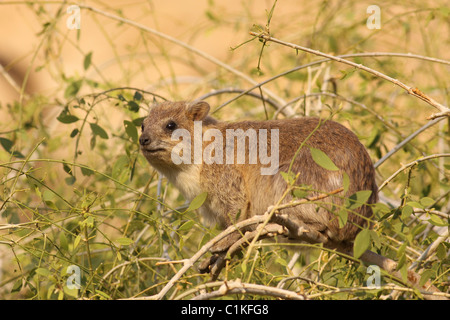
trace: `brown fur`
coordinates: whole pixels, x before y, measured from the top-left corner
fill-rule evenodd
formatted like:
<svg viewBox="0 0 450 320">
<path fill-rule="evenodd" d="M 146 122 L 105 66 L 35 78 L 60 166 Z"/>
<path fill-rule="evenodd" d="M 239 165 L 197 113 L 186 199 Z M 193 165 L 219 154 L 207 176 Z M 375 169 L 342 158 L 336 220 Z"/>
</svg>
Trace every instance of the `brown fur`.
<svg viewBox="0 0 450 320">
<path fill-rule="evenodd" d="M 205 219 L 217 223 L 220 227 L 225 228 L 232 224 L 239 211 L 239 220 L 264 213 L 270 205 L 274 205 L 280 198 L 286 189 L 287 185 L 280 172 L 287 172 L 292 159 L 301 144 L 322 120 L 320 128 L 313 134 L 301 149 L 292 166 L 292 171 L 299 174 L 297 184 L 311 185 L 317 192 L 309 195 L 332 191 L 342 187 L 342 171 L 347 173 L 350 179 L 350 186 L 346 196 L 351 195 L 360 190 L 372 190 L 372 195 L 367 203 L 375 203 L 377 199 L 377 189 L 374 170 L 371 160 L 363 145 L 359 142 L 355 134 L 336 122 L 307 117 L 299 119 L 263 121 L 246 121 L 230 123 L 218 121 L 208 116 L 209 106 L 206 102 L 201 102 L 189 104 L 184 102 L 166 102 L 152 108 L 149 115 L 143 122 L 143 130 L 140 140 L 142 152 L 152 166 L 167 177 L 182 193 L 189 201 L 202 192 L 208 192 L 207 199 L 199 211 Z M 171 150 L 179 141 L 171 141 L 171 131 L 166 128 L 167 123 L 172 121 L 180 128 L 187 129 L 193 137 L 193 120 L 202 121 L 203 130 L 214 128 L 226 135 L 226 129 L 268 129 L 270 139 L 270 129 L 279 129 L 279 171 L 275 175 L 260 175 L 261 163 L 253 164 L 236 164 L 188 164 L 175 165 L 171 159 Z M 330 243 L 349 242 L 353 240 L 361 228 L 367 224 L 363 217 L 372 217 L 372 209 L 368 206 L 363 206 L 356 210 L 356 214 L 349 214 L 347 225 L 340 229 L 334 211 L 343 204 L 342 195 L 324 199 L 328 204 L 317 206 L 312 203 L 284 209 L 281 213 L 287 213 L 292 220 L 298 221 L 324 235 Z M 329 171 L 316 164 L 312 158 L 309 147 L 313 147 L 324 151 L 340 170 L 336 171 Z M 293 200 L 290 194 L 284 202 Z M 209 143 L 203 142 L 203 148 Z M 246 152 L 248 157 L 248 142 Z M 159 151 L 148 152 L 155 149 Z"/>
</svg>

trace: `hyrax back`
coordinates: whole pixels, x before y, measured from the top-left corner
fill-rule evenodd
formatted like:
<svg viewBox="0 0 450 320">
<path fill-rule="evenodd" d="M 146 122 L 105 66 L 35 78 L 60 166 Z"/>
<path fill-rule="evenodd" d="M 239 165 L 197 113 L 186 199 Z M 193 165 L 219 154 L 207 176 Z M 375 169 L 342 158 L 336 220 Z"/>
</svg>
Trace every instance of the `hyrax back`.
<svg viewBox="0 0 450 320">
<path fill-rule="evenodd" d="M 268 207 L 277 203 L 287 188 L 287 183 L 279 172 L 288 172 L 292 161 L 291 171 L 298 175 L 296 185 L 309 185 L 316 192 L 310 192 L 308 196 L 336 190 L 343 186 L 343 171 L 348 175 L 350 182 L 347 194 L 329 197 L 319 204 L 306 204 L 283 209 L 283 213 L 287 213 L 289 218 L 322 234 L 331 243 L 352 241 L 360 229 L 366 225 L 367 219 L 372 216 L 371 207 L 364 205 L 349 214 L 346 225 L 340 229 L 336 213 L 344 203 L 343 197 L 351 195 L 360 190 L 372 190 L 368 205 L 377 201 L 377 189 L 374 170 L 371 160 L 363 145 L 359 142 L 355 134 L 336 122 L 312 118 L 260 121 L 246 121 L 230 123 L 218 121 L 208 115 L 209 105 L 205 102 L 188 103 L 182 102 L 165 102 L 151 109 L 148 117 L 144 120 L 140 140 L 142 152 L 152 166 L 167 177 L 189 201 L 202 192 L 208 192 L 207 199 L 199 211 L 206 220 L 218 223 L 223 229 L 234 223 L 237 216 L 240 220 L 266 212 Z M 327 170 L 315 163 L 310 152 L 310 147 L 323 151 L 340 170 L 336 171 Z M 238 137 L 246 136 L 245 145 L 239 143 L 233 138 L 227 139 L 229 133 L 236 133 Z M 273 163 L 267 163 L 267 157 L 262 161 L 265 149 Z M 238 156 L 243 150 L 245 155 L 244 163 Z M 292 195 L 288 194 L 283 203 L 292 200 Z M 173 134 L 182 132 L 178 139 L 173 139 Z M 178 158 L 173 154 L 173 150 L 177 150 Z M 255 154 L 261 157 L 255 160 Z"/>
</svg>

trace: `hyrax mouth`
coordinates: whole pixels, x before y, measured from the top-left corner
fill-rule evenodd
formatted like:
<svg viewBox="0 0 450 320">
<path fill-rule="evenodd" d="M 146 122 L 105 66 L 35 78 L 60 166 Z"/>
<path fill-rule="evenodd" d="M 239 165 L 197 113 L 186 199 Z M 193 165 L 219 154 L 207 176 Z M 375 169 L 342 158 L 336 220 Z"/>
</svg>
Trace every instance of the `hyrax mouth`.
<svg viewBox="0 0 450 320">
<path fill-rule="evenodd" d="M 161 148 L 142 148 L 143 151 L 147 153 L 153 154 L 161 151 L 165 151 L 165 149 Z"/>
</svg>

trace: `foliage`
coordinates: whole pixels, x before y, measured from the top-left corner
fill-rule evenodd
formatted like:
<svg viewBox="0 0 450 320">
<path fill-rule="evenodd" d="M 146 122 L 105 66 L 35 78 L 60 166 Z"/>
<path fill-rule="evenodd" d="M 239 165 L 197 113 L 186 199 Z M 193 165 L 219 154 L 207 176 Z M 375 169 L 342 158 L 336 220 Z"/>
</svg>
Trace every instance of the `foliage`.
<svg viewBox="0 0 450 320">
<path fill-rule="evenodd" d="M 449 222 L 449 122 L 443 118 L 419 132 L 433 108 L 377 76 L 336 62 L 326 62 L 314 55 L 269 42 L 248 41 L 250 29 L 270 32 L 280 38 L 334 55 L 367 53 L 346 58 L 419 88 L 438 101 L 448 101 L 448 61 L 430 59 L 447 57 L 446 36 L 434 31 L 447 32 L 449 13 L 444 2 L 426 3 L 405 1 L 395 5 L 381 1 L 382 28 L 370 31 L 366 25 L 368 3 L 327 1 L 301 6 L 283 1 L 264 9 L 258 1 L 233 10 L 211 0 L 204 9 L 202 23 L 175 39 L 128 19 L 121 9 L 80 6 L 83 19 L 80 30 L 66 30 L 66 4 L 56 2 L 47 6 L 38 2 L 15 4 L 32 13 L 42 29 L 35 35 L 40 45 L 35 49 L 30 67 L 37 74 L 48 72 L 56 84 L 53 92 L 21 92 L 17 101 L 0 107 L 0 297 L 24 299 L 111 299 L 143 297 L 158 294 L 180 268 L 180 263 L 190 258 L 221 231 L 203 226 L 195 211 L 204 201 L 205 193 L 188 205 L 175 189 L 153 171 L 140 153 L 138 139 L 141 122 L 154 102 L 203 97 L 218 108 L 214 116 L 228 120 L 244 118 L 281 118 L 297 115 L 329 116 L 351 128 L 358 136 L 376 162 L 416 131 L 418 136 L 377 165 L 377 183 L 383 186 L 379 203 L 374 206 L 373 229 L 362 229 L 355 241 L 354 253 L 357 258 L 367 249 L 397 261 L 402 280 L 382 273 L 381 288 L 367 288 L 367 267 L 355 260 L 313 245 L 300 244 L 303 254 L 299 257 L 285 244 L 260 242 L 230 261 L 217 282 L 209 283 L 209 276 L 198 273 L 194 267 L 188 269 L 164 298 L 191 298 L 205 288 L 212 291 L 228 280 L 239 279 L 243 282 L 281 288 L 317 299 L 421 299 L 422 293 L 405 285 L 408 268 L 418 269 L 422 284 L 428 280 L 443 292 L 448 292 L 449 266 L 448 226 Z M 219 61 L 195 46 L 196 40 L 216 30 L 236 34 L 230 56 Z M 103 33 L 109 51 L 113 52 L 113 73 L 104 66 L 95 47 L 86 48 L 83 41 L 94 29 Z M 348 212 L 363 204 L 371 194 L 362 192 L 354 195 L 336 215 L 342 225 L 346 223 Z M 56 57 L 66 46 L 78 52 L 77 72 L 70 73 Z M 136 44 L 124 47 L 108 35 L 124 30 L 136 34 Z M 310 149 L 315 160 L 321 166 L 333 170 L 335 165 L 319 149 Z M 71 265 L 80 269 L 80 289 L 71 287 L 73 276 Z M 232 298 L 259 299 L 268 297 L 254 293 L 232 294 Z M 421 57 L 394 56 L 387 53 L 413 52 Z M 293 190 L 297 198 L 304 198 L 308 189 Z M 146 14 L 154 18 L 160 13 L 144 8 Z M 241 94 L 253 86 L 255 95 Z M 186 82 L 183 72 L 196 77 Z M 221 41 L 210 36 L 210 42 Z M 414 161 L 432 155 L 424 161 Z"/>
</svg>

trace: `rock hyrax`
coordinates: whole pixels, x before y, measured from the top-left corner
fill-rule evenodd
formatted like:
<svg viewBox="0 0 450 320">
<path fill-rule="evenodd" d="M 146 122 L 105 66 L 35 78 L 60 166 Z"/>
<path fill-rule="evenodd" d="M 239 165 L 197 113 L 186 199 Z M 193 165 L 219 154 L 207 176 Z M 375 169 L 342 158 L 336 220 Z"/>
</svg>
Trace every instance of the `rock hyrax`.
<svg viewBox="0 0 450 320">
<path fill-rule="evenodd" d="M 364 205 L 349 213 L 346 225 L 340 228 L 336 213 L 344 203 L 343 198 L 363 189 L 373 191 L 367 203 L 371 204 L 377 202 L 377 189 L 373 164 L 366 150 L 354 133 L 334 121 L 308 117 L 280 120 L 227 122 L 219 121 L 208 115 L 210 107 L 205 101 L 195 102 L 165 102 L 153 107 L 142 125 L 142 134 L 139 140 L 143 154 L 151 165 L 168 179 L 189 201 L 202 192 L 207 192 L 207 197 L 199 212 L 207 220 L 225 228 L 234 223 L 237 216 L 239 221 L 266 212 L 267 208 L 278 201 L 287 188 L 287 183 L 280 172 L 288 172 L 291 165 L 291 172 L 299 175 L 295 184 L 311 186 L 310 196 L 338 189 L 343 186 L 343 171 L 348 175 L 350 183 L 346 194 L 330 196 L 318 204 L 311 203 L 283 209 L 290 218 L 322 234 L 328 243 L 350 243 L 372 215 L 370 206 Z M 310 148 L 318 149 L 325 153 L 340 170 L 331 171 L 320 166 L 312 159 Z M 290 193 L 283 202 L 293 200 Z"/>
</svg>

